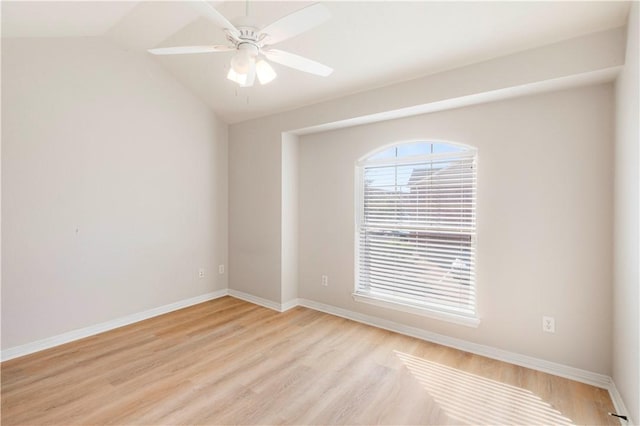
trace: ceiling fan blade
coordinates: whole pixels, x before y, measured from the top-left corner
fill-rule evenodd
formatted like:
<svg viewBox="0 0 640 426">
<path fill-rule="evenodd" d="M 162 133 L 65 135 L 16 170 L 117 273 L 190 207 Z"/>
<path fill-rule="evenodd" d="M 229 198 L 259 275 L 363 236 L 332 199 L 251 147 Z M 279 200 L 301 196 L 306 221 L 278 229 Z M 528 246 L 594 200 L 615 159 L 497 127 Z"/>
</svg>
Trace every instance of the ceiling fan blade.
<svg viewBox="0 0 640 426">
<path fill-rule="evenodd" d="M 188 2 L 201 16 L 205 17 L 218 26 L 228 31 L 234 38 L 238 38 L 240 33 L 238 29 L 218 11 L 211 5 L 207 2 L 203 0 L 197 1 L 190 1 Z"/>
<path fill-rule="evenodd" d="M 162 55 L 185 54 L 205 53 L 218 52 L 222 52 L 234 50 L 236 48 L 223 45 L 211 45 L 209 46 L 188 46 L 172 47 L 149 49 L 149 52 L 155 55 Z"/>
<path fill-rule="evenodd" d="M 279 64 L 305 72 L 321 76 L 329 76 L 333 71 L 333 69 L 327 66 L 304 57 L 287 52 L 275 49 L 262 50 L 262 53 L 270 60 Z"/>
<path fill-rule="evenodd" d="M 265 44 L 272 45 L 295 36 L 312 28 L 322 23 L 331 17 L 330 12 L 326 7 L 319 3 L 314 4 L 294 12 L 279 19 L 261 30 L 261 34 L 266 34 Z"/>
</svg>

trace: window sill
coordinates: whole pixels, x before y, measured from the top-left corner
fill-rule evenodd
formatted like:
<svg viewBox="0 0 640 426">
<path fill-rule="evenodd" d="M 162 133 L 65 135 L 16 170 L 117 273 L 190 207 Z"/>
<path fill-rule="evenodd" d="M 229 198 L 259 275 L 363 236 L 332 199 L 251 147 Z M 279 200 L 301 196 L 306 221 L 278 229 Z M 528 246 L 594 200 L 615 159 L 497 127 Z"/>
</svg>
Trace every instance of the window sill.
<svg viewBox="0 0 640 426">
<path fill-rule="evenodd" d="M 353 297 L 355 301 L 404 312 L 419 315 L 438 320 L 449 322 L 474 328 L 478 327 L 480 323 L 480 319 L 476 317 L 469 317 L 452 313 L 431 310 L 427 308 L 419 307 L 394 301 L 387 300 L 377 297 L 360 293 L 353 293 Z"/>
</svg>

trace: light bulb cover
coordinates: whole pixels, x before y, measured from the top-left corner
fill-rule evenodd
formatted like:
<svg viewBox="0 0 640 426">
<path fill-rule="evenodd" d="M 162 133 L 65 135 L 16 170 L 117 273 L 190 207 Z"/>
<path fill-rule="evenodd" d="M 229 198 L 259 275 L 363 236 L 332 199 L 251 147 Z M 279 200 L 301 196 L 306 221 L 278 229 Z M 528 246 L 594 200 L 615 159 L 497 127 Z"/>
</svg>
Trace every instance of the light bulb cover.
<svg viewBox="0 0 640 426">
<path fill-rule="evenodd" d="M 237 74 L 231 66 L 226 77 L 230 80 L 242 86 L 246 84 L 247 78 L 247 74 Z"/>
<path fill-rule="evenodd" d="M 254 44 L 246 42 L 239 44 L 237 52 L 230 61 L 230 67 L 227 78 L 237 83 L 242 87 L 249 87 L 253 85 L 256 77 L 256 60 L 260 49 Z"/>
<path fill-rule="evenodd" d="M 248 50 L 242 49 L 237 52 L 232 58 L 230 64 L 232 68 L 236 74 L 247 74 L 251 65 L 252 59 Z"/>
<path fill-rule="evenodd" d="M 232 68 L 229 69 L 227 76 L 228 79 L 236 83 L 241 87 L 249 87 L 253 86 L 255 80 L 256 74 L 256 69 L 255 64 L 252 60 L 250 63 L 249 69 L 247 73 L 238 73 Z"/>
<path fill-rule="evenodd" d="M 256 72 L 259 82 L 263 85 L 267 84 L 273 80 L 274 80 L 277 75 L 275 71 L 265 60 L 261 59 L 255 64 L 255 68 Z"/>
</svg>

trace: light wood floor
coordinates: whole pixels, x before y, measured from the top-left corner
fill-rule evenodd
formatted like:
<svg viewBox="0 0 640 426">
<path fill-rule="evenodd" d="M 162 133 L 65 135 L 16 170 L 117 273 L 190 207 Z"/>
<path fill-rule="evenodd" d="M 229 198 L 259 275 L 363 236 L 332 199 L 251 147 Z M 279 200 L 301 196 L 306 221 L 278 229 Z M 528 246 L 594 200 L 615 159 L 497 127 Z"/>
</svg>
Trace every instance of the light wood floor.
<svg viewBox="0 0 640 426">
<path fill-rule="evenodd" d="M 278 313 L 228 296 L 38 353 L 1 363 L 2 424 L 279 424 L 558 424 L 619 424 L 605 413 L 614 409 L 605 390 L 396 334 L 304 308 Z"/>
</svg>

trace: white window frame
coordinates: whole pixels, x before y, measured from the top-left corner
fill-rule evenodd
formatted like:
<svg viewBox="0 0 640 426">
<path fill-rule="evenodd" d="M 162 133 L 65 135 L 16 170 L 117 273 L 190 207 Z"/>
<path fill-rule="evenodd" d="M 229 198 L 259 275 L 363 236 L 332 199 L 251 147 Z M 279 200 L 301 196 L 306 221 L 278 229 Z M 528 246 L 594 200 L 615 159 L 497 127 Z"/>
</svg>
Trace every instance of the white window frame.
<svg viewBox="0 0 640 426">
<path fill-rule="evenodd" d="M 364 219 L 364 183 L 365 169 L 370 166 L 381 165 L 400 165 L 431 161 L 437 159 L 456 158 L 461 156 L 461 152 L 410 156 L 398 158 L 370 160 L 376 154 L 391 148 L 419 142 L 425 143 L 444 144 L 461 147 L 466 151 L 463 155 L 473 157 L 476 179 L 477 177 L 477 149 L 471 146 L 455 142 L 439 140 L 410 140 L 391 144 L 369 153 L 357 161 L 355 173 L 356 178 L 355 187 L 356 200 L 355 213 L 355 274 L 353 298 L 356 301 L 440 320 L 471 327 L 478 327 L 480 320 L 478 313 L 477 288 L 474 271 L 473 289 L 477 292 L 474 301 L 474 311 L 472 315 L 466 314 L 460 314 L 429 303 L 402 303 L 397 300 L 388 299 L 383 296 L 363 293 L 359 291 L 361 257 L 360 242 L 360 226 Z M 472 252 L 477 253 L 477 214 L 475 230 L 471 237 Z M 475 201 L 477 206 L 477 185 L 475 191 Z M 473 260 L 478 260 L 476 255 Z"/>
</svg>

